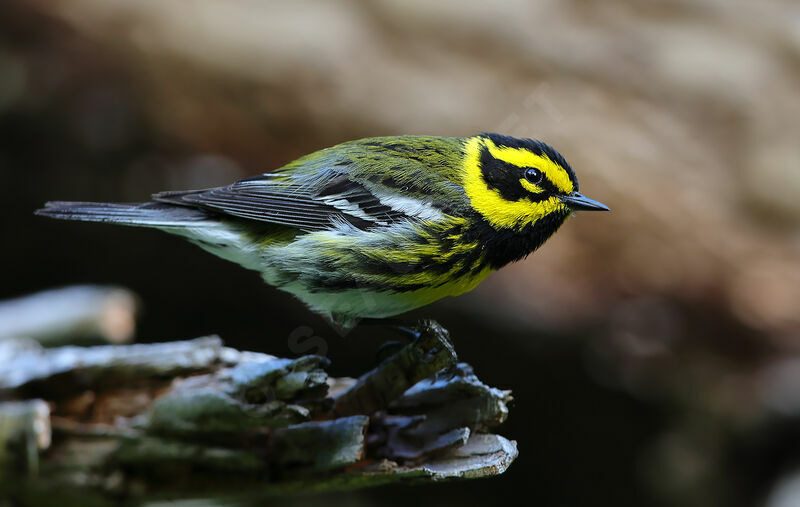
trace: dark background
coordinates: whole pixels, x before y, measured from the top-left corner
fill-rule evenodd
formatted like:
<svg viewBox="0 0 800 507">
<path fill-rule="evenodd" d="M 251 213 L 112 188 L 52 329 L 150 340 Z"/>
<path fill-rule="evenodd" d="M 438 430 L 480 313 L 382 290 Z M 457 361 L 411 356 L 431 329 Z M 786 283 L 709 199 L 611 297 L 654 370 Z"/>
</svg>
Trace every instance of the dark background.
<svg viewBox="0 0 800 507">
<path fill-rule="evenodd" d="M 500 433 L 519 442 L 520 456 L 503 477 L 422 487 L 395 486 L 292 500 L 303 503 L 404 505 L 421 500 L 443 504 L 523 503 L 537 505 L 797 505 L 799 488 L 800 318 L 800 13 L 791 2 L 604 2 L 339 1 L 327 2 L 99 1 L 55 2 L 11 0 L 0 3 L 0 267 L 0 299 L 77 282 L 130 287 L 143 301 L 136 339 L 151 342 L 218 333 L 231 346 L 291 357 L 288 335 L 304 325 L 326 341 L 333 375 L 356 375 L 370 367 L 383 337 L 370 328 L 341 337 L 294 299 L 263 284 L 257 275 L 158 231 L 46 220 L 31 214 L 47 200 L 139 201 L 160 190 L 210 187 L 273 169 L 301 155 L 351 138 L 400 134 L 470 135 L 484 130 L 544 139 L 558 148 L 577 170 L 584 193 L 609 205 L 613 213 L 577 215 L 535 255 L 495 274 L 471 294 L 425 307 L 411 316 L 436 318 L 451 330 L 459 354 L 487 384 L 513 390 L 515 402 Z"/>
</svg>

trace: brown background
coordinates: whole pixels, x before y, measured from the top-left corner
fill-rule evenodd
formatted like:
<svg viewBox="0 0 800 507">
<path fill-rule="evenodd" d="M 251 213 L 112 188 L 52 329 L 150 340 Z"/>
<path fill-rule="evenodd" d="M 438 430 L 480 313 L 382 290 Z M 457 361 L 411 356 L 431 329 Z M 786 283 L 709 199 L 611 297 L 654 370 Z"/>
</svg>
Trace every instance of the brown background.
<svg viewBox="0 0 800 507">
<path fill-rule="evenodd" d="M 219 333 L 232 345 L 292 356 L 287 337 L 301 325 L 326 339 L 335 375 L 354 374 L 370 366 L 380 340 L 367 330 L 340 337 L 299 303 L 261 283 L 257 276 L 156 231 L 48 221 L 30 214 L 46 200 L 138 201 L 155 191 L 212 186 L 275 168 L 303 154 L 350 138 L 398 134 L 470 135 L 484 130 L 540 138 L 557 147 L 577 170 L 584 193 L 611 206 L 612 214 L 578 214 L 535 255 L 492 276 L 472 294 L 435 304 L 413 314 L 436 317 L 452 330 L 459 352 L 489 384 L 513 389 L 517 400 L 502 433 L 519 441 L 520 458 L 503 477 L 485 481 L 416 488 L 399 487 L 302 499 L 307 502 L 404 504 L 422 499 L 443 504 L 505 500 L 547 505 L 751 505 L 774 500 L 797 473 L 800 454 L 800 162 L 800 9 L 794 1 L 527 1 L 485 2 L 404 0 L 354 1 L 75 0 L 70 2 L 7 0 L 0 5 L 0 233 L 0 298 L 73 282 L 125 284 L 141 296 L 144 306 L 138 334 L 142 342 Z"/>
</svg>

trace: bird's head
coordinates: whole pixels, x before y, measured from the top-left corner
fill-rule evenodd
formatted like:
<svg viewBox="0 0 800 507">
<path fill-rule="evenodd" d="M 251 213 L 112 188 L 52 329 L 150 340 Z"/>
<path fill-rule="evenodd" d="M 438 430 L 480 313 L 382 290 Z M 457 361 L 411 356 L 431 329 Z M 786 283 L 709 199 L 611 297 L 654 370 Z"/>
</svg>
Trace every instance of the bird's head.
<svg viewBox="0 0 800 507">
<path fill-rule="evenodd" d="M 463 180 L 463 186 L 472 206 L 493 228 L 501 230 L 522 230 L 550 216 L 548 223 L 559 224 L 575 210 L 609 210 L 606 206 L 579 193 L 576 175 L 564 158 L 553 148 L 542 142 L 530 139 L 522 139 L 488 133 L 466 138 Z"/>
</svg>

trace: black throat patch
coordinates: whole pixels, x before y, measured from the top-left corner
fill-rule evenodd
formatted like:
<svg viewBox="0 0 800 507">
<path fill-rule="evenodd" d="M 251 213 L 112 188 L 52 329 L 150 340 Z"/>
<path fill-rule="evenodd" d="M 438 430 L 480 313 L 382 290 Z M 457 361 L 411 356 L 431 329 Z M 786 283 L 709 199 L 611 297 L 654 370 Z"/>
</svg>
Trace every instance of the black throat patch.
<svg viewBox="0 0 800 507">
<path fill-rule="evenodd" d="M 465 234 L 465 241 L 477 240 L 483 247 L 483 251 L 485 262 L 494 269 L 498 269 L 508 264 L 522 259 L 537 249 L 552 235 L 556 232 L 569 216 L 569 212 L 565 210 L 551 213 L 532 223 L 526 225 L 518 230 L 496 229 L 487 221 L 481 217 L 476 217 L 474 223 Z"/>
</svg>

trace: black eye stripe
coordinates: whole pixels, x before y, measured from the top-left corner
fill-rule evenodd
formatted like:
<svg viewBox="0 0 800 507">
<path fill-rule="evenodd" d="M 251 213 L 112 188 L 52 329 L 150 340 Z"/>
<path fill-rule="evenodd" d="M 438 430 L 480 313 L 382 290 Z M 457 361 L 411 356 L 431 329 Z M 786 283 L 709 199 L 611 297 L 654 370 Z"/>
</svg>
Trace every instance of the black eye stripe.
<svg viewBox="0 0 800 507">
<path fill-rule="evenodd" d="M 557 189 L 544 174 L 544 172 L 534 167 L 522 167 L 494 158 L 485 146 L 481 151 L 480 165 L 484 181 L 489 189 L 497 190 L 504 199 L 511 201 L 518 201 L 524 198 L 536 202 L 550 197 L 550 195 L 558 193 Z M 526 172 L 530 169 L 537 170 L 541 175 L 539 181 L 534 183 L 545 191 L 537 194 L 521 186 L 520 179 L 527 179 Z"/>
<path fill-rule="evenodd" d="M 574 186 L 575 191 L 579 190 L 578 181 L 572 169 L 561 154 L 553 148 L 545 143 L 537 140 L 515 138 L 494 133 L 484 133 L 480 135 L 486 138 L 494 143 L 497 147 L 505 147 L 523 149 L 530 151 L 536 155 L 545 156 L 566 171 Z"/>
</svg>

